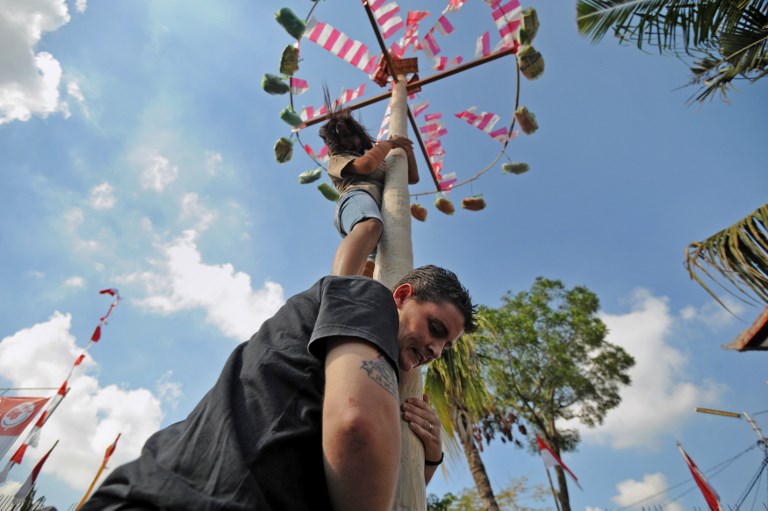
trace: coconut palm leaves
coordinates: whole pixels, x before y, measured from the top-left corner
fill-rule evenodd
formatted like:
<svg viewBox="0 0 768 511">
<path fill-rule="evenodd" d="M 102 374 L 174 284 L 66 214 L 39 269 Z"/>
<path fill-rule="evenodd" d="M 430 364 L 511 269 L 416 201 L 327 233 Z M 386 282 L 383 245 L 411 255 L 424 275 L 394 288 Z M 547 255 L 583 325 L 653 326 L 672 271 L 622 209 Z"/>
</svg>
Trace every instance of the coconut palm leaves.
<svg viewBox="0 0 768 511">
<path fill-rule="evenodd" d="M 735 224 L 717 233 L 703 241 L 691 243 L 687 248 L 686 259 L 686 267 L 691 277 L 722 305 L 727 308 L 705 283 L 699 272 L 719 284 L 717 274 L 734 288 L 745 298 L 757 298 L 768 304 L 768 204 L 765 204 L 752 213 Z"/>
<path fill-rule="evenodd" d="M 734 79 L 743 78 L 754 81 L 768 74 L 768 0 L 577 0 L 577 25 L 581 33 L 592 37 L 593 41 L 599 41 L 610 31 L 623 42 L 633 42 L 641 49 L 645 46 L 656 46 L 660 52 L 699 59 L 692 64 L 692 83 L 702 87 L 695 99 L 700 102 L 719 90 L 725 96 L 726 89 Z"/>
</svg>

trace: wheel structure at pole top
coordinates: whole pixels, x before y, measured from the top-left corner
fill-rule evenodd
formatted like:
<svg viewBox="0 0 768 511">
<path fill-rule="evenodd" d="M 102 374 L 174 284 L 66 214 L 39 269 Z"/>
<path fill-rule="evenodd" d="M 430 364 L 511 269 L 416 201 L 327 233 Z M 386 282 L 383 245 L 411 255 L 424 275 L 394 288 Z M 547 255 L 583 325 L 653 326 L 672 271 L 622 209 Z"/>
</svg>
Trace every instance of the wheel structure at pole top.
<svg viewBox="0 0 768 511">
<path fill-rule="evenodd" d="M 521 102 L 521 82 L 538 78 L 544 71 L 544 59 L 533 45 L 539 26 L 537 12 L 515 0 L 449 0 L 441 11 L 427 11 L 419 1 L 363 0 L 361 5 L 350 2 L 348 9 L 325 13 L 316 0 L 307 13 L 300 15 L 287 6 L 276 11 L 275 20 L 285 29 L 286 37 L 281 54 L 275 56 L 276 69 L 263 75 L 262 88 L 269 94 L 288 99 L 278 114 L 287 125 L 286 135 L 279 138 L 274 146 L 275 158 L 281 165 L 292 161 L 296 148 L 304 151 L 315 167 L 299 172 L 298 181 L 304 186 L 322 179 L 329 152 L 312 128 L 326 120 L 329 112 L 344 108 L 358 112 L 378 109 L 381 121 L 374 138 L 380 141 L 388 137 L 392 82 L 391 69 L 407 79 L 409 134 L 420 157 L 420 173 L 428 189 L 411 192 L 411 214 L 416 220 L 425 221 L 426 209 L 418 203 L 419 197 L 434 197 L 435 208 L 448 215 L 457 210 L 451 198 L 466 184 L 472 192 L 476 181 L 492 169 L 500 168 L 503 174 L 519 175 L 529 171 L 529 164 L 508 158 L 499 165 L 511 142 L 521 134 L 531 135 L 539 128 L 533 109 Z M 462 191 L 461 209 L 476 212 L 487 207 L 482 195 Z M 314 184 L 327 200 L 336 201 L 339 195 L 328 182 Z M 459 163 L 461 155 L 471 155 L 470 163 Z M 489 163 L 480 155 L 492 155 Z M 425 179 L 427 169 L 432 179 Z"/>
</svg>

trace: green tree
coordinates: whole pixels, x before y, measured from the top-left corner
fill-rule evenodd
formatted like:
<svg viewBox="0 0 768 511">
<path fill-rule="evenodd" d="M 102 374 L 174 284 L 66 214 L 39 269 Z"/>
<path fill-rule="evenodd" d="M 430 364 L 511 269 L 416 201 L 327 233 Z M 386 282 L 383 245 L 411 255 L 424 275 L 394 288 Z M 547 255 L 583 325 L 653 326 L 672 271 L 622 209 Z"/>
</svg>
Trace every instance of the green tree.
<svg viewBox="0 0 768 511">
<path fill-rule="evenodd" d="M 497 494 L 499 509 L 503 511 L 537 511 L 547 509 L 532 506 L 545 500 L 549 492 L 543 485 L 536 485 L 531 488 L 526 477 L 513 480 Z M 485 509 L 484 504 L 476 488 L 464 488 L 458 496 L 448 493 L 441 498 L 431 494 L 428 500 L 427 511 L 480 511 Z M 523 503 L 528 501 L 533 505 L 527 505 Z"/>
<path fill-rule="evenodd" d="M 620 347 L 606 342 L 607 328 L 597 315 L 599 304 L 597 296 L 586 287 L 578 286 L 567 290 L 560 281 L 538 277 L 529 291 L 505 295 L 499 309 L 481 308 L 480 328 L 472 337 L 484 359 L 488 384 L 493 390 L 497 408 L 502 412 L 507 409 L 532 426 L 560 457 L 562 452 L 573 451 L 580 441 L 577 430 L 562 427 L 562 420 L 576 420 L 590 427 L 602 423 L 608 411 L 620 403 L 619 387 L 631 383 L 627 372 L 634 364 L 634 359 Z M 556 466 L 557 495 L 562 511 L 570 511 L 567 483 L 562 468 Z M 530 441 L 532 449 L 536 442 Z"/>
<path fill-rule="evenodd" d="M 768 305 L 768 204 L 765 204 L 735 224 L 716 233 L 703 241 L 691 243 L 686 252 L 686 267 L 690 276 L 724 307 L 723 303 L 706 284 L 698 272 L 702 272 L 707 277 L 717 282 L 714 275 L 707 270 L 707 266 L 716 271 L 724 281 L 745 298 L 756 298 Z"/>
<path fill-rule="evenodd" d="M 764 0 L 577 0 L 577 22 L 579 33 L 591 36 L 596 43 L 611 31 L 622 43 L 635 43 L 640 50 L 646 46 L 656 46 L 660 53 L 676 55 L 691 62 L 692 84 L 700 87 L 695 99 L 701 102 L 719 90 L 724 100 L 728 88 L 733 80 L 740 78 L 755 81 L 768 74 L 768 2 Z"/>
<path fill-rule="evenodd" d="M 444 434 L 442 438 L 455 442 L 457 436 L 462 447 L 484 507 L 488 511 L 500 511 L 496 500 L 475 437 L 475 426 L 478 417 L 485 416 L 491 408 L 491 399 L 483 379 L 472 336 L 468 335 L 462 338 L 452 349 L 444 353 L 443 357 L 430 364 L 425 380 L 425 390 L 439 417 Z M 449 453 L 453 450 L 449 444 Z"/>
</svg>

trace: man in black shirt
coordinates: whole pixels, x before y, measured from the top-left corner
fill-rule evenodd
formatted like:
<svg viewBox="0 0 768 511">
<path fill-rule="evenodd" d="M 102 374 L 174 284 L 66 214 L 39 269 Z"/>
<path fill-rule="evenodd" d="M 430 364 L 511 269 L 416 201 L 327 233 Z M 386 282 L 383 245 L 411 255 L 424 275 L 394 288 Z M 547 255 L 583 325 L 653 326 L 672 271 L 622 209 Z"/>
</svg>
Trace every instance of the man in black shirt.
<svg viewBox="0 0 768 511">
<path fill-rule="evenodd" d="M 161 430 L 148 439 L 139 458 L 116 469 L 82 508 L 86 511 L 169 510 L 199 511 L 228 510 L 390 510 L 393 502 L 400 454 L 400 405 L 397 386 L 400 371 L 410 371 L 437 358 L 464 332 L 474 331 L 474 308 L 468 293 L 452 272 L 428 265 L 408 273 L 391 292 L 376 281 L 363 277 L 324 277 L 308 290 L 292 297 L 249 341 L 238 346 L 228 360 L 217 382 L 186 419 Z M 424 444 L 427 461 L 442 457 L 437 417 L 426 400 L 410 400 L 402 406 L 403 416 Z M 429 480 L 433 469 L 424 471 Z"/>
</svg>

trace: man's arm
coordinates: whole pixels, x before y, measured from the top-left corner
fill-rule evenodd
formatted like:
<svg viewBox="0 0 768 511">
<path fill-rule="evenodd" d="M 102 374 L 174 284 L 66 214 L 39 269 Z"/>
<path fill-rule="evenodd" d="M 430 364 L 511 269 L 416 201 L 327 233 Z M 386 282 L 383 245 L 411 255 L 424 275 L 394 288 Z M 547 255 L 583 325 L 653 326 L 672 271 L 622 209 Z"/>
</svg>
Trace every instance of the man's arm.
<svg viewBox="0 0 768 511">
<path fill-rule="evenodd" d="M 396 486 L 400 452 L 399 404 L 396 375 L 393 368 L 373 345 L 358 338 L 339 338 L 329 341 L 325 362 L 326 384 L 324 397 L 322 437 L 325 471 L 329 492 L 335 511 L 356 510 L 389 511 L 393 503 Z"/>
</svg>

